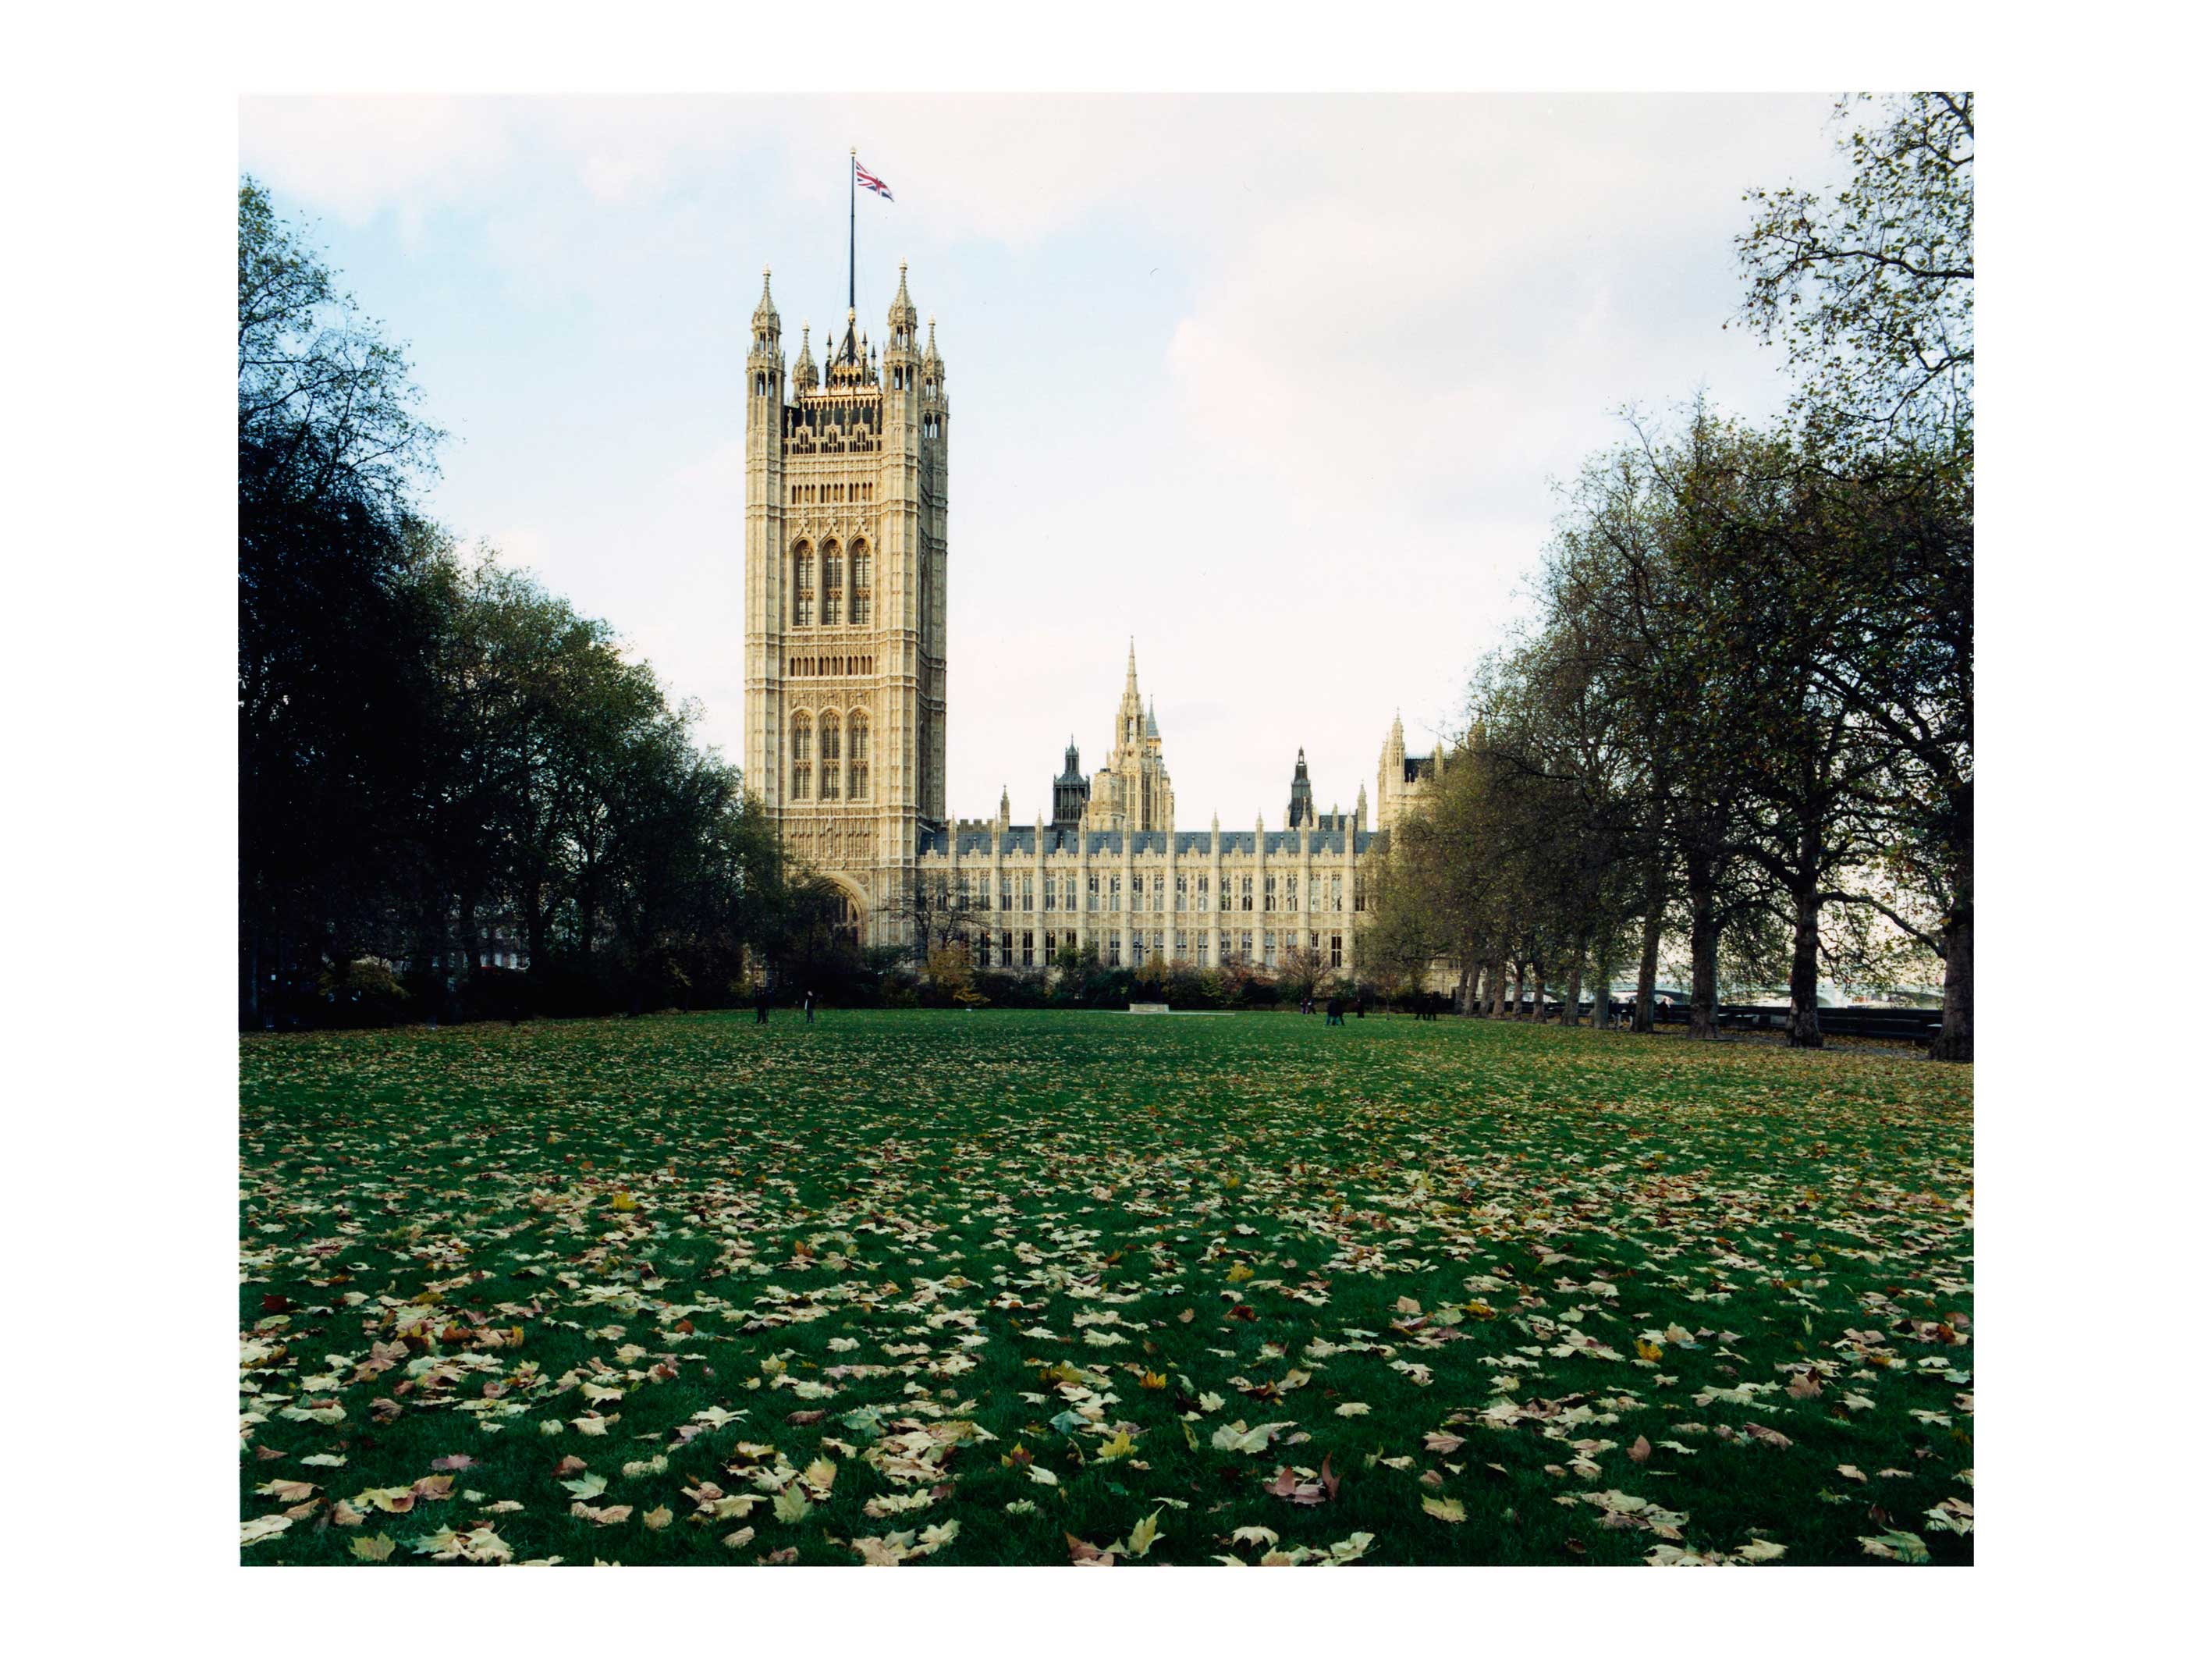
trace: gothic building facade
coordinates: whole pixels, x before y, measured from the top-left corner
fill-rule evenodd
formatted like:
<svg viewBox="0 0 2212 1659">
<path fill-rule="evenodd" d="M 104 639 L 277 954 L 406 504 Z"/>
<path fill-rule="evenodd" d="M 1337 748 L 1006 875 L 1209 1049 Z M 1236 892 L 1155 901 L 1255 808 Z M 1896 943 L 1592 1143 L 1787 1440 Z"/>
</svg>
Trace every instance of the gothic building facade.
<svg viewBox="0 0 2212 1659">
<path fill-rule="evenodd" d="M 915 945 L 959 937 L 988 968 L 1041 971 L 1061 947 L 1097 945 L 1109 964 L 1136 966 L 1162 957 L 1206 967 L 1241 959 L 1265 970 L 1310 951 L 1323 969 L 1352 973 L 1367 902 L 1363 867 L 1421 787 L 1432 763 L 1408 756 L 1395 721 L 1381 757 L 1373 826 L 1364 785 L 1352 811 L 1318 812 L 1302 749 L 1279 828 L 1180 830 L 1156 713 L 1139 696 L 1133 641 L 1106 761 L 1085 778 L 1072 738 L 1051 792 L 1052 817 L 1015 825 L 1004 793 L 995 817 L 954 821 L 945 810 L 950 402 L 933 318 L 923 337 L 902 265 L 881 347 L 872 346 L 850 307 L 817 372 L 807 328 L 788 364 L 767 273 L 752 322 L 747 373 L 744 769 L 790 854 L 836 884 L 854 936 L 865 944 Z"/>
</svg>

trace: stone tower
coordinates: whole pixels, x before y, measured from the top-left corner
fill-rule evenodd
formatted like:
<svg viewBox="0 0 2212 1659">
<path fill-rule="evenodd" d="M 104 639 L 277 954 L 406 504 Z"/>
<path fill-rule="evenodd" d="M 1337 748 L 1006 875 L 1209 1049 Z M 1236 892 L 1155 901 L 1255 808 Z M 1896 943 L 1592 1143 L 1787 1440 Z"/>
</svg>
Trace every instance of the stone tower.
<svg viewBox="0 0 2212 1659">
<path fill-rule="evenodd" d="M 1434 774 L 1435 756 L 1409 756 L 1407 751 L 1401 720 L 1395 714 L 1379 762 L 1376 806 L 1377 828 L 1386 831 L 1395 827 L 1409 805 L 1425 793 Z"/>
<path fill-rule="evenodd" d="M 932 319 L 925 343 L 902 264 L 879 354 L 847 308 L 842 337 L 829 340 L 818 376 L 805 332 L 787 383 L 778 318 L 765 272 L 747 361 L 744 776 L 776 823 L 787 850 L 846 887 L 855 926 L 864 926 L 908 880 L 922 831 L 945 823 L 948 398 Z"/>
<path fill-rule="evenodd" d="M 1072 735 L 1065 752 L 1063 772 L 1052 782 L 1054 806 L 1051 828 L 1064 832 L 1073 832 L 1081 828 L 1091 794 L 1090 781 L 1079 772 L 1079 750 Z"/>
<path fill-rule="evenodd" d="M 1139 693 L 1133 639 L 1130 646 L 1125 688 L 1115 716 L 1114 742 L 1106 763 L 1092 778 L 1091 797 L 1085 817 L 1086 827 L 1095 830 L 1166 831 L 1174 827 L 1173 789 L 1164 763 L 1160 732 L 1155 714 L 1145 703 Z"/>
<path fill-rule="evenodd" d="M 1316 814 L 1307 762 L 1302 747 L 1298 750 L 1284 826 L 1285 830 L 1315 827 Z"/>
</svg>

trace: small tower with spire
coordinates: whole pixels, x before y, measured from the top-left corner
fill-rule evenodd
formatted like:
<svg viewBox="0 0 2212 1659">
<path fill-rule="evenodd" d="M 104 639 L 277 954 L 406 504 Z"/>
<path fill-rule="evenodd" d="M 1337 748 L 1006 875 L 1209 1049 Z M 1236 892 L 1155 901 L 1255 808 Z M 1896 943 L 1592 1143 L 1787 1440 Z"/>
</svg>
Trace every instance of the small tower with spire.
<svg viewBox="0 0 2212 1659">
<path fill-rule="evenodd" d="M 1425 790 L 1434 772 L 1434 756 L 1408 756 L 1401 718 L 1395 714 L 1383 747 L 1378 768 L 1377 790 L 1375 801 L 1376 830 L 1386 832 L 1394 827 L 1409 803 Z"/>
<path fill-rule="evenodd" d="M 812 391 L 818 384 L 819 379 L 811 349 L 811 324 L 803 323 L 801 344 L 792 368 L 792 386 L 795 393 Z"/>
<path fill-rule="evenodd" d="M 1079 751 L 1074 738 L 1071 734 L 1065 751 L 1063 769 L 1052 785 L 1053 811 L 1051 826 L 1054 830 L 1072 833 L 1081 829 L 1091 797 L 1091 781 L 1079 771 Z"/>
<path fill-rule="evenodd" d="M 1143 833 L 1170 830 L 1174 818 L 1172 787 L 1164 766 L 1158 717 L 1140 692 L 1133 638 L 1130 642 L 1123 690 L 1115 714 L 1112 743 L 1108 759 L 1094 780 L 1085 822 L 1091 829 Z"/>
<path fill-rule="evenodd" d="M 784 562 L 775 552 L 781 546 L 786 497 L 786 401 L 780 318 L 772 296 L 770 271 L 764 267 L 761 295 L 753 313 L 746 366 L 745 637 L 743 649 L 746 691 L 744 744 L 747 779 L 772 811 L 781 805 L 781 774 L 771 763 L 777 755 L 785 715 L 775 630 L 762 625 L 763 619 L 780 616 L 786 604 Z"/>
<path fill-rule="evenodd" d="M 1316 826 L 1316 813 L 1307 763 L 1302 746 L 1297 752 L 1284 826 L 1287 831 Z"/>
</svg>

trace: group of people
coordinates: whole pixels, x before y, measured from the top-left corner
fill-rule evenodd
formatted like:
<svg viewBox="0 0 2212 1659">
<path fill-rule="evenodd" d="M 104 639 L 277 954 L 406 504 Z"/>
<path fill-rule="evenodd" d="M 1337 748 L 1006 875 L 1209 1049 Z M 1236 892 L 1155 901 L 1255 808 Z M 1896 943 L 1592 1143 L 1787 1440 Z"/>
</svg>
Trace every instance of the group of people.
<svg viewBox="0 0 2212 1659">
<path fill-rule="evenodd" d="M 1331 994 L 1325 1006 L 1325 1024 L 1341 1026 L 1344 1023 L 1345 1000 L 1341 995 Z M 1310 1015 L 1316 1012 L 1316 1003 L 1314 996 L 1310 991 L 1301 1001 L 1301 1014 Z M 1356 1005 L 1358 1017 L 1364 1018 L 1364 999 L 1361 998 Z"/>
</svg>

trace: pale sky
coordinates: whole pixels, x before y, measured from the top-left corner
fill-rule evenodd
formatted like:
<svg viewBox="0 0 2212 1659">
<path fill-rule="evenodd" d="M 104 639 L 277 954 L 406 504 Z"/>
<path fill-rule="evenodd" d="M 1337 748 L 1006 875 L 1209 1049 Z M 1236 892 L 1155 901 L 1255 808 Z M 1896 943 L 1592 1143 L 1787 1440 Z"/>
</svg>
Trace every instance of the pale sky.
<svg viewBox="0 0 2212 1659">
<path fill-rule="evenodd" d="M 936 318 L 951 401 L 949 809 L 964 817 L 993 812 L 1006 784 L 1018 823 L 1042 812 L 1071 734 L 1089 771 L 1103 761 L 1132 635 L 1185 828 L 1278 823 L 1301 745 L 1324 810 L 1368 789 L 1395 710 L 1417 752 L 1455 723 L 1471 665 L 1515 614 L 1557 503 L 1552 486 L 1621 434 L 1621 406 L 1667 407 L 1703 386 L 1723 406 L 1759 416 L 1784 400 L 1779 353 L 1724 328 L 1741 294 L 1730 239 L 1747 222 L 1746 188 L 1833 179 L 1828 95 L 246 99 L 240 106 L 240 163 L 313 231 L 365 308 L 407 345 L 429 416 L 455 434 L 429 509 L 465 541 L 485 537 L 649 658 L 674 696 L 704 705 L 703 738 L 742 759 L 744 351 L 765 264 L 792 349 L 803 320 L 821 340 L 845 308 L 848 146 L 896 196 L 859 200 L 859 312 L 878 340 L 902 257 L 918 308 Z"/>
</svg>

